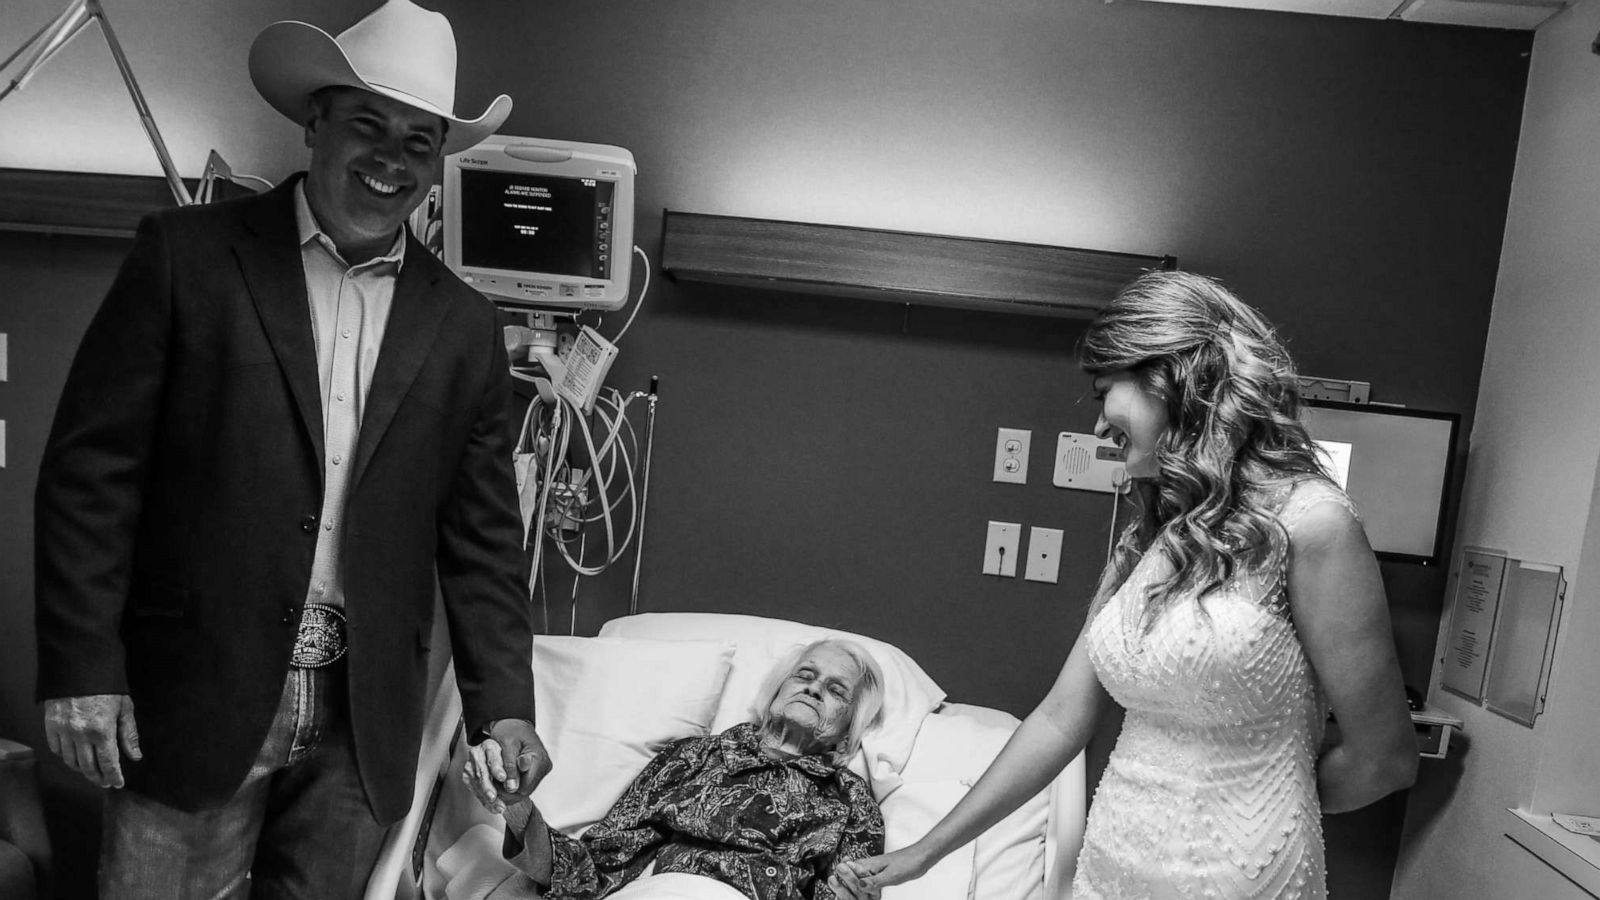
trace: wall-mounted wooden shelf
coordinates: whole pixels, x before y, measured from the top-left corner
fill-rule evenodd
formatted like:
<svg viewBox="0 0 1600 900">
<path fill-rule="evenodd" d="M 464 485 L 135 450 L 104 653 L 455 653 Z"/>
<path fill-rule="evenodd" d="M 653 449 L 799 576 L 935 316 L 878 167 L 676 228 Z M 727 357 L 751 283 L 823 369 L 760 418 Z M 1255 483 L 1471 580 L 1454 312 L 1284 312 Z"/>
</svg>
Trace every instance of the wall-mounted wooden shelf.
<svg viewBox="0 0 1600 900">
<path fill-rule="evenodd" d="M 694 213 L 664 211 L 661 269 L 676 279 L 890 301 L 1047 316 L 1092 317 L 1122 285 L 1146 270 L 1175 268 L 1174 257 L 1109 252 L 949 236 Z"/>
<path fill-rule="evenodd" d="M 142 216 L 177 204 L 164 177 L 0 168 L 0 230 L 21 231 L 111 237 L 132 237 Z M 238 196 L 250 193 L 249 188 L 218 182 L 218 197 Z M 192 192 L 198 182 L 187 180 Z"/>
</svg>

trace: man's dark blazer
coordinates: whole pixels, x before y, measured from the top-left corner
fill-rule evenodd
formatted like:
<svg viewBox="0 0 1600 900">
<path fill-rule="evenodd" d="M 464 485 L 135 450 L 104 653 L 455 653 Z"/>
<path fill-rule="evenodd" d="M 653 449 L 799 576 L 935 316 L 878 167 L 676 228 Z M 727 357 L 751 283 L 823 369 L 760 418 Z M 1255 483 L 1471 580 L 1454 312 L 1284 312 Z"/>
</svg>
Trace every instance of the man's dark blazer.
<svg viewBox="0 0 1600 900">
<path fill-rule="evenodd" d="M 323 497 L 323 427 L 318 374 L 290 182 L 260 197 L 157 213 L 142 221 L 134 244 L 74 360 L 43 460 L 36 498 L 38 698 L 132 693 L 145 761 L 125 766 L 131 788 L 185 809 L 205 808 L 224 802 L 244 779 L 278 707 L 310 575 Z M 530 627 L 508 421 L 512 393 L 506 353 L 491 303 L 459 281 L 410 236 L 360 428 L 347 497 L 343 551 L 349 644 L 346 668 L 358 767 L 375 815 L 384 824 L 406 814 L 421 732 L 436 583 L 442 590 L 468 726 L 503 717 L 532 718 Z"/>
</svg>

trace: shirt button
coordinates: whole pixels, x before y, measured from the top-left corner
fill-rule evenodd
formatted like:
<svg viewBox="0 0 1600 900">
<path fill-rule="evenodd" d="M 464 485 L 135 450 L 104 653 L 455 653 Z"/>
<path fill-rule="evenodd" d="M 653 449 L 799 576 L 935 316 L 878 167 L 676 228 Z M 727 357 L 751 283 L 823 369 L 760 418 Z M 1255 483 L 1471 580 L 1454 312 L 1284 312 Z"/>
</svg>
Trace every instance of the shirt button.
<svg viewBox="0 0 1600 900">
<path fill-rule="evenodd" d="M 336 453 L 332 458 L 332 462 L 334 465 L 338 465 L 342 463 L 342 456 Z"/>
<path fill-rule="evenodd" d="M 345 393 L 341 392 L 336 395 L 336 399 L 341 402 L 344 401 L 346 396 Z"/>
<path fill-rule="evenodd" d="M 331 532 L 334 524 L 330 523 L 326 523 L 323 527 L 324 531 Z"/>
<path fill-rule="evenodd" d="M 351 331 L 347 329 L 342 332 L 342 338 L 349 339 L 351 336 Z"/>
<path fill-rule="evenodd" d="M 302 530 L 307 533 L 314 533 L 317 523 L 317 516 L 308 515 L 302 518 L 301 524 Z"/>
</svg>

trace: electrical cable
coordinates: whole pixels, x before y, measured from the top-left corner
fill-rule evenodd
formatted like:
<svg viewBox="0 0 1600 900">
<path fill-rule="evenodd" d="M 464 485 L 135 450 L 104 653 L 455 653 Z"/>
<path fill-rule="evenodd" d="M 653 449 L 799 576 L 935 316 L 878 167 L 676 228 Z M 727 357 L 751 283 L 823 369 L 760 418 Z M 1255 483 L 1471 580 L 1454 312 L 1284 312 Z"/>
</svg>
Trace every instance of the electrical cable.
<svg viewBox="0 0 1600 900">
<path fill-rule="evenodd" d="M 652 455 L 656 405 L 658 394 L 658 377 L 652 376 L 647 405 L 646 436 L 643 462 L 645 477 L 641 490 L 636 530 L 639 537 L 639 544 L 635 553 L 632 586 L 630 596 L 629 615 L 637 614 L 644 536 L 644 528 L 648 505 L 649 475 Z"/>
<path fill-rule="evenodd" d="M 1107 565 L 1111 562 L 1118 532 L 1117 524 L 1120 504 L 1120 497 L 1127 491 L 1130 481 L 1124 470 L 1115 470 L 1112 477 L 1113 485 L 1113 503 L 1108 538 L 1106 557 Z"/>
<path fill-rule="evenodd" d="M 614 388 L 602 387 L 588 412 L 553 387 L 549 371 L 512 365 L 511 375 L 538 388 L 527 408 L 516 451 L 529 457 L 526 477 L 536 479 L 525 515 L 525 547 L 532 555 L 528 587 L 530 598 L 539 594 L 548 631 L 549 600 L 544 571 L 552 552 L 574 573 L 573 604 L 569 626 L 575 630 L 577 579 L 601 574 L 633 548 L 642 528 L 643 510 L 635 469 L 640 456 L 639 439 L 628 414 L 634 401 L 647 398 L 652 439 L 656 397 L 656 381 L 653 377 L 649 393 L 635 391 L 625 396 Z M 627 333 L 648 295 L 651 275 L 650 259 L 636 245 L 631 250 L 641 258 L 644 273 L 641 291 L 621 329 L 610 340 L 614 345 Z M 508 325 L 508 351 L 531 345 L 547 355 L 550 345 L 534 341 L 535 329 Z M 589 530 L 596 525 L 605 538 L 591 559 L 588 547 Z M 639 572 L 636 558 L 631 606 L 636 608 Z M 587 468 L 573 466 L 573 456 L 583 460 Z M 648 470 L 650 448 L 647 443 L 643 460 Z"/>
<path fill-rule="evenodd" d="M 1112 513 L 1108 533 L 1108 537 L 1106 555 L 1106 563 L 1109 564 L 1112 558 L 1114 549 L 1117 532 L 1117 521 L 1120 492 L 1114 492 L 1113 499 Z"/>
<path fill-rule="evenodd" d="M 609 340 L 614 344 L 619 343 L 623 336 L 627 332 L 639 310 L 643 305 L 649 291 L 651 270 L 648 256 L 636 244 L 633 248 L 633 252 L 639 255 L 644 267 L 644 278 L 639 296 L 628 318 L 619 332 Z"/>
<path fill-rule="evenodd" d="M 547 399 L 543 390 L 529 402 L 518 451 L 533 456 L 528 477 L 538 478 L 524 545 L 533 552 L 529 589 L 534 594 L 535 578 L 543 578 L 547 539 L 563 562 L 579 576 L 596 576 L 621 559 L 631 547 L 638 530 L 639 508 L 634 470 L 639 444 L 628 414 L 633 401 L 649 396 L 639 391 L 625 397 L 609 386 L 597 396 L 593 412 L 600 428 L 594 429 L 579 407 L 558 393 Z M 604 549 L 597 560 L 588 559 L 587 542 L 589 526 L 598 524 L 605 535 Z M 571 464 L 570 451 L 580 448 L 589 468 L 583 470 Z M 514 376 L 531 382 L 541 379 L 513 369 Z"/>
<path fill-rule="evenodd" d="M 578 589 L 581 576 L 575 576 L 573 580 L 569 618 L 569 635 L 576 635 L 576 616 L 578 605 Z M 580 541 L 580 558 L 582 554 L 582 541 Z"/>
<path fill-rule="evenodd" d="M 546 634 L 550 633 L 550 623 L 548 590 L 543 569 L 538 569 L 537 574 L 539 582 L 539 590 L 541 599 L 542 633 Z"/>
</svg>

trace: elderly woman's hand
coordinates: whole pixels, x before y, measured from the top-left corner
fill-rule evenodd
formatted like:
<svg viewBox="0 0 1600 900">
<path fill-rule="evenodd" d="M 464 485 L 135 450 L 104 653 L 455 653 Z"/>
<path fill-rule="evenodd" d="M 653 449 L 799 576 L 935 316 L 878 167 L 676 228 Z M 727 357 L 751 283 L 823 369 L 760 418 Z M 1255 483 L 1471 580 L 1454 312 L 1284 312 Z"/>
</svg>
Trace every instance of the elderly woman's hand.
<svg viewBox="0 0 1600 900">
<path fill-rule="evenodd" d="M 529 798 L 520 791 L 505 790 L 502 786 L 507 778 L 501 745 L 494 738 L 487 738 L 477 745 L 468 747 L 468 753 L 462 776 L 464 782 L 483 807 L 493 814 L 505 814 L 508 804 L 527 802 Z"/>
</svg>

